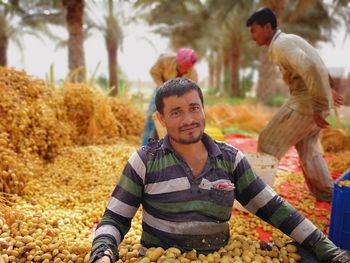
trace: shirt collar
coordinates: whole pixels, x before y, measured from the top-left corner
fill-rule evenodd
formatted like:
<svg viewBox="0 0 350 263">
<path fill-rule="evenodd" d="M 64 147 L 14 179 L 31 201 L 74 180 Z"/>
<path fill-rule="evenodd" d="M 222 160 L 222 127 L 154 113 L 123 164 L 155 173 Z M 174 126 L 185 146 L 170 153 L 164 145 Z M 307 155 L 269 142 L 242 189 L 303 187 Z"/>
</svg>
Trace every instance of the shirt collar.
<svg viewBox="0 0 350 263">
<path fill-rule="evenodd" d="M 208 155 L 211 156 L 215 157 L 221 155 L 222 153 L 219 147 L 211 137 L 204 133 L 202 137 L 202 141 L 206 148 L 208 152 Z M 170 143 L 170 139 L 168 135 L 166 135 L 163 140 L 162 147 L 164 150 L 168 150 L 174 153 L 175 151 L 171 145 Z"/>
<path fill-rule="evenodd" d="M 279 37 L 282 32 L 281 30 L 277 30 L 272 39 L 268 48 L 268 54 L 271 54 L 272 50 L 272 46 L 275 40 Z"/>
</svg>

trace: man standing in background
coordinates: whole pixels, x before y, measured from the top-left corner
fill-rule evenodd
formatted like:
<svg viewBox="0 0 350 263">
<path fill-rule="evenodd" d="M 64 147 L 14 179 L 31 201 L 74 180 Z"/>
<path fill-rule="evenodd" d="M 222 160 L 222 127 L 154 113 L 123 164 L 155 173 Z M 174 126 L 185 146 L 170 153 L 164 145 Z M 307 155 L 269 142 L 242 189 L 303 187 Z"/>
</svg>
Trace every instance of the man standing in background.
<svg viewBox="0 0 350 263">
<path fill-rule="evenodd" d="M 290 96 L 286 103 L 278 111 L 260 134 L 258 142 L 258 151 L 270 154 L 281 160 L 289 148 L 295 146 L 299 156 L 305 179 L 311 193 L 320 201 L 332 201 L 333 182 L 322 154 L 318 142 L 320 129 L 330 127 L 325 118 L 329 115 L 329 111 L 333 107 L 332 94 L 335 106 L 343 105 L 343 98 L 331 90 L 328 71 L 322 60 L 314 48 L 302 38 L 296 35 L 284 33 L 277 29 L 277 18 L 271 9 L 264 7 L 253 13 L 246 22 L 246 26 L 250 27 L 251 36 L 258 46 L 268 46 L 268 51 L 271 61 L 279 66 L 284 80 L 289 87 Z"/>
</svg>

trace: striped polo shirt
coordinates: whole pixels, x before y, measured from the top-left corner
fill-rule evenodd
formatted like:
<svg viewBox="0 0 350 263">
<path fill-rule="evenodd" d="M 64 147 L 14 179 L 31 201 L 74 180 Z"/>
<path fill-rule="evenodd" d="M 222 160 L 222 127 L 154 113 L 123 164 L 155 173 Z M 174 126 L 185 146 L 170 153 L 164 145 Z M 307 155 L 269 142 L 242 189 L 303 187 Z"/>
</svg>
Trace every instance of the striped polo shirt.
<svg viewBox="0 0 350 263">
<path fill-rule="evenodd" d="M 307 219 L 279 196 L 255 174 L 244 155 L 238 150 L 230 145 L 212 140 L 208 135 L 204 134 L 202 140 L 208 152 L 208 160 L 201 174 L 194 177 L 189 166 L 172 148 L 168 136 L 158 141 L 153 141 L 137 150 L 128 161 L 118 184 L 115 188 L 102 218 L 96 229 L 90 262 L 94 261 L 98 252 L 103 251 L 110 247 L 117 259 L 117 247 L 130 227 L 132 218 L 142 203 L 143 211 L 141 244 L 146 247 L 177 247 L 183 252 L 195 249 L 200 253 L 206 254 L 222 247 L 229 241 L 229 221 L 232 211 L 233 202 L 236 198 L 248 210 L 279 229 L 300 243 L 313 247 L 318 257 L 322 257 L 324 253 L 334 249 L 334 245 Z M 317 242 L 321 245 L 322 250 L 314 246 Z"/>
</svg>

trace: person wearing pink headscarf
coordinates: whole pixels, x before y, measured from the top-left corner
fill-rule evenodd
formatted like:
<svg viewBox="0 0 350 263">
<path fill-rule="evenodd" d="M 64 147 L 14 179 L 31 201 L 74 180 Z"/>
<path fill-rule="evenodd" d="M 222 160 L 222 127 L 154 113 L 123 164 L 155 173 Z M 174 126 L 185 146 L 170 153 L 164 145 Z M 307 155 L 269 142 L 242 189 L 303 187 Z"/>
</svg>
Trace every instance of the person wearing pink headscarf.
<svg viewBox="0 0 350 263">
<path fill-rule="evenodd" d="M 194 65 L 197 60 L 197 56 L 194 50 L 189 48 L 180 48 L 176 54 L 162 54 L 151 68 L 150 73 L 157 86 L 157 88 L 161 86 L 165 81 L 178 77 L 182 77 L 187 78 L 197 83 L 198 79 L 196 70 L 194 69 Z"/>
<path fill-rule="evenodd" d="M 198 76 L 197 71 L 193 68 L 197 60 L 197 54 L 193 49 L 189 48 L 179 48 L 176 53 L 168 54 L 164 54 L 160 55 L 155 64 L 151 67 L 150 73 L 153 79 L 156 84 L 156 88 L 158 88 L 165 82 L 169 80 L 177 77 L 181 77 L 189 79 L 197 83 L 198 81 Z M 155 129 L 155 125 L 152 118 L 152 114 L 156 111 L 154 100 L 156 89 L 152 96 L 147 113 L 147 116 L 142 135 L 142 145 L 147 144 L 150 138 L 157 138 L 156 130 Z"/>
</svg>

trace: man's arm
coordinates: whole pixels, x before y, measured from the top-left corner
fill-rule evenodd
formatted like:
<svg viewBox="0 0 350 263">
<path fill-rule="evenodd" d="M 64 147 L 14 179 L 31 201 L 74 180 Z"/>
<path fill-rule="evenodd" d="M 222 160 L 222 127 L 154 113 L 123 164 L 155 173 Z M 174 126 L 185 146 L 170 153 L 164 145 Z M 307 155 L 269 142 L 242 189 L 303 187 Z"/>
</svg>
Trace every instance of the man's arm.
<svg viewBox="0 0 350 263">
<path fill-rule="evenodd" d="M 107 207 L 103 216 L 95 231 L 95 236 L 92 244 L 92 248 L 89 262 L 109 262 L 111 259 L 114 263 L 118 258 L 117 247 L 123 239 L 125 235 L 130 229 L 131 221 L 138 209 L 141 202 L 141 198 L 143 189 L 143 181 L 145 170 L 143 162 L 136 151 L 128 161 L 118 184 L 115 188 L 109 201 Z"/>
<path fill-rule="evenodd" d="M 319 126 L 321 128 L 329 128 L 330 126 L 331 125 L 327 122 L 325 114 L 326 115 L 328 115 L 327 112 L 314 111 L 313 118 L 314 116 L 314 120 L 318 127 Z"/>
<path fill-rule="evenodd" d="M 339 107 L 343 105 L 344 105 L 345 101 L 343 96 L 342 96 L 333 89 L 332 88 L 332 92 L 333 102 L 335 107 Z"/>
<path fill-rule="evenodd" d="M 344 105 L 344 99 L 334 88 L 334 81 L 330 74 L 328 74 L 329 80 L 329 84 L 331 88 L 333 103 L 334 107 L 339 107 L 343 105 Z M 324 112 L 318 111 L 316 112 L 314 112 L 314 119 L 318 126 L 322 128 L 326 128 L 330 127 L 329 123 L 325 120 L 326 116 L 323 115 L 325 115 Z M 334 109 L 335 111 L 337 110 L 335 109 Z"/>
<path fill-rule="evenodd" d="M 275 57 L 279 63 L 285 67 L 288 70 L 301 77 L 305 84 L 312 99 L 312 105 L 314 112 L 314 120 L 317 125 L 322 128 L 330 127 L 328 123 L 325 118 L 325 113 L 329 112 L 331 105 L 328 96 L 330 87 L 328 79 L 325 79 L 324 73 L 320 69 L 312 57 L 311 57 L 294 43 L 292 42 L 287 44 L 283 42 L 274 47 Z"/>
<path fill-rule="evenodd" d="M 104 254 L 101 254 L 99 258 L 94 262 L 96 263 L 112 263 L 116 261 L 113 257 L 113 254 L 110 249 L 107 249 L 107 250 L 102 253 Z"/>
<path fill-rule="evenodd" d="M 328 75 L 329 79 L 329 83 L 332 90 L 332 94 L 333 102 L 335 107 L 339 107 L 343 105 L 344 105 L 345 101 L 343 97 L 335 90 L 335 84 L 333 79 L 331 75 L 329 73 Z"/>
<path fill-rule="evenodd" d="M 278 195 L 272 188 L 267 185 L 256 175 L 245 157 L 242 158 L 235 158 L 239 161 L 234 172 L 234 182 L 237 199 L 247 210 L 256 215 L 268 223 L 279 229 L 284 233 L 292 238 L 304 247 L 315 254 L 319 260 L 327 262 L 332 262 L 333 258 L 343 252 L 329 240 L 311 221 L 306 218 L 292 206 Z"/>
<path fill-rule="evenodd" d="M 151 76 L 153 79 L 157 86 L 157 88 L 161 86 L 164 82 L 163 75 L 164 67 L 163 62 L 163 58 L 161 55 L 157 60 L 155 64 L 152 67 L 150 71 Z"/>
<path fill-rule="evenodd" d="M 193 69 L 191 70 L 182 77 L 187 78 L 191 80 L 196 83 L 198 83 L 198 74 L 195 68 L 191 68 Z"/>
</svg>

